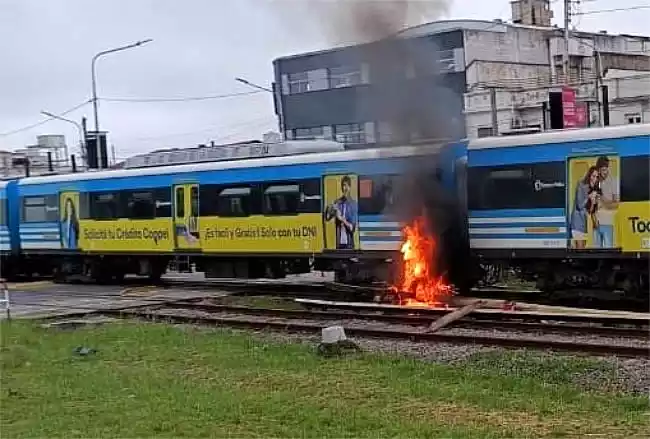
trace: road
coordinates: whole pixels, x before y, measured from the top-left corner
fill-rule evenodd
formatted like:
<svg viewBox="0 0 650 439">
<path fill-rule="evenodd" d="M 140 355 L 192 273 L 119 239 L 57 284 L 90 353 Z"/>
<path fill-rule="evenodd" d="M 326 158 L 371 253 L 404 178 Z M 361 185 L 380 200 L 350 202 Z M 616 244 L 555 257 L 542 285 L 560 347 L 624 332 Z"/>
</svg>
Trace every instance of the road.
<svg viewBox="0 0 650 439">
<path fill-rule="evenodd" d="M 85 311 L 90 311 L 160 303 L 166 301 L 178 299 L 187 299 L 210 296 L 215 297 L 229 294 L 225 291 L 197 289 L 150 287 L 144 286 L 136 287 L 63 284 L 56 284 L 50 281 L 37 281 L 33 282 L 8 283 L 11 316 L 15 318 L 35 318 L 56 315 L 74 314 Z M 6 319 L 6 314 L 0 306 L 0 319 Z"/>
</svg>

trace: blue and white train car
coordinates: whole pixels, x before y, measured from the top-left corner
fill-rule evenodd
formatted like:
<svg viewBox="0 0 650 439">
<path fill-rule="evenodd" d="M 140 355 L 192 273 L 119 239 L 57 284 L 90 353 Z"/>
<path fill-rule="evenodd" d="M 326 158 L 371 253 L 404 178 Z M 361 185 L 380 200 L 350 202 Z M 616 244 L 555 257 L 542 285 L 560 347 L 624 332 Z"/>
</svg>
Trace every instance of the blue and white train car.
<svg viewBox="0 0 650 439">
<path fill-rule="evenodd" d="M 159 167 L 24 178 L 19 181 L 17 203 L 21 212 L 19 232 L 22 251 L 31 256 L 42 255 L 64 265 L 58 272 L 82 271 L 95 277 L 121 278 L 125 273 L 149 273 L 154 277 L 159 276 L 170 258 L 181 255 L 191 259 L 211 277 L 253 277 L 278 276 L 311 268 L 331 268 L 332 264 L 354 259 L 383 261 L 401 247 L 401 227 L 397 217 L 388 212 L 395 201 L 407 201 L 413 194 L 397 193 L 400 179 L 415 172 L 433 176 L 450 196 L 457 197 L 457 169 L 465 164 L 466 145 L 462 144 L 337 151 L 239 159 Z M 424 157 L 434 157 L 430 163 Z"/>
<path fill-rule="evenodd" d="M 18 231 L 19 215 L 17 199 L 17 180 L 0 181 L 0 277 L 12 279 L 21 270 L 23 265 L 20 252 L 20 245 Z"/>
<path fill-rule="evenodd" d="M 470 244 L 473 252 L 484 261 L 524 266 L 547 288 L 566 286 L 567 278 L 571 278 L 600 285 L 627 282 L 639 274 L 636 260 L 647 258 L 650 251 L 650 227 L 644 227 L 650 218 L 649 182 L 650 124 L 582 129 L 518 136 L 485 138 L 471 141 L 468 146 L 468 213 Z M 622 259 L 627 261 L 620 270 L 614 267 L 620 267 Z M 576 264 L 566 263 L 567 259 L 580 262 Z"/>
<path fill-rule="evenodd" d="M 7 189 L 8 181 L 0 181 L 0 255 L 7 256 L 11 251 L 11 245 L 10 232 L 8 224 L 8 204 Z"/>
</svg>

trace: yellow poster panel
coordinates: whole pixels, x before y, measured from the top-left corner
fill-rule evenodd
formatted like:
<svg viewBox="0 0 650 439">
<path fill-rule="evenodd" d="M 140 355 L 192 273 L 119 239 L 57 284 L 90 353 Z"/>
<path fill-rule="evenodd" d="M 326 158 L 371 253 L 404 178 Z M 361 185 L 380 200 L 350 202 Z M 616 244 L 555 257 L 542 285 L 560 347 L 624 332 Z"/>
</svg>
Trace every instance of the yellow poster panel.
<svg viewBox="0 0 650 439">
<path fill-rule="evenodd" d="M 120 219 L 111 221 L 81 220 L 80 246 L 85 251 L 132 252 L 170 252 L 174 249 L 173 228 L 173 223 L 171 219 L 151 219 L 143 220 Z"/>
<path fill-rule="evenodd" d="M 60 205 L 59 209 L 61 233 L 60 233 L 62 249 L 75 250 L 79 248 L 80 231 L 79 216 L 79 192 L 61 192 L 59 201 Z"/>
<path fill-rule="evenodd" d="M 639 202 L 626 202 L 620 204 L 618 215 L 618 221 L 620 225 L 621 246 L 623 251 L 628 252 L 650 252 L 650 201 L 641 201 Z"/>
<path fill-rule="evenodd" d="M 348 174 L 341 175 L 330 175 L 325 177 L 325 204 L 323 216 L 325 227 L 325 247 L 329 250 L 350 250 L 359 249 L 358 212 L 358 180 L 356 175 Z"/>
<path fill-rule="evenodd" d="M 568 168 L 568 195 L 567 216 L 571 245 L 572 249 L 599 249 L 616 248 L 621 246 L 621 237 L 620 224 L 618 212 L 620 204 L 620 159 L 615 155 L 603 155 L 601 156 L 577 157 L 569 159 Z"/>
<path fill-rule="evenodd" d="M 301 214 L 294 216 L 253 216 L 245 218 L 229 218 L 201 217 L 200 239 L 203 252 L 264 253 L 321 253 L 323 248 L 323 238 L 321 214 Z"/>
</svg>

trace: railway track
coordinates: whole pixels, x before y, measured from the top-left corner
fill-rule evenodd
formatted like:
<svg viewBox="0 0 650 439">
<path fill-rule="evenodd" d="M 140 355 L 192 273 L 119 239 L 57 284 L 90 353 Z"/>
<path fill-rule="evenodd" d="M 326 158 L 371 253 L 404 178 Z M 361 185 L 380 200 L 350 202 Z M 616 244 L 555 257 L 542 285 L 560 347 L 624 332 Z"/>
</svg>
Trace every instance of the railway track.
<svg viewBox="0 0 650 439">
<path fill-rule="evenodd" d="M 305 297 L 351 301 L 358 300 L 372 300 L 374 295 L 380 295 L 387 292 L 389 287 L 381 284 L 357 286 L 325 280 L 296 281 L 284 279 L 272 280 L 207 279 L 203 280 L 186 279 L 179 277 L 165 278 L 154 284 L 145 279 L 139 278 L 128 278 L 117 286 L 124 288 L 149 287 L 163 289 L 206 289 L 225 290 L 234 295 L 264 295 L 282 297 Z M 602 310 L 611 310 L 630 311 L 647 310 L 647 305 L 636 302 L 606 301 L 595 301 L 582 298 L 579 302 L 559 301 L 555 298 L 545 296 L 540 291 L 512 288 L 483 287 L 472 290 L 472 297 L 532 303 L 543 305 L 555 305 L 562 304 L 568 306 Z M 93 282 L 78 280 L 65 283 L 63 285 L 97 285 Z"/>
<path fill-rule="evenodd" d="M 481 320 L 461 319 L 452 327 L 436 332 L 429 332 L 425 329 L 435 318 L 430 315 L 385 315 L 379 314 L 258 308 L 179 301 L 159 306 L 111 310 L 99 313 L 115 316 L 188 324 L 213 325 L 260 330 L 269 329 L 289 332 L 318 333 L 325 327 L 335 324 L 343 326 L 349 336 L 394 339 L 402 339 L 425 342 L 539 349 L 601 355 L 615 355 L 623 357 L 648 358 L 648 327 L 610 327 L 538 322 L 534 323 L 503 319 Z"/>
<path fill-rule="evenodd" d="M 439 316 L 419 314 L 417 309 L 405 311 L 402 315 L 394 314 L 380 314 L 364 312 L 326 311 L 317 311 L 241 306 L 182 301 L 178 301 L 173 306 L 178 309 L 193 310 L 214 313 L 241 313 L 250 315 L 299 319 L 319 318 L 325 320 L 341 320 L 350 319 L 416 326 L 427 326 L 437 320 Z M 541 319 L 537 322 L 515 319 L 484 318 L 480 316 L 457 320 L 449 325 L 470 328 L 488 329 L 497 327 L 501 330 L 536 332 L 554 332 L 568 334 L 613 335 L 624 337 L 630 337 L 647 338 L 650 342 L 650 330 L 647 323 L 634 321 L 626 326 L 604 326 L 608 321 L 602 322 L 597 319 L 589 324 L 576 324 L 560 321 L 550 321 Z"/>
</svg>

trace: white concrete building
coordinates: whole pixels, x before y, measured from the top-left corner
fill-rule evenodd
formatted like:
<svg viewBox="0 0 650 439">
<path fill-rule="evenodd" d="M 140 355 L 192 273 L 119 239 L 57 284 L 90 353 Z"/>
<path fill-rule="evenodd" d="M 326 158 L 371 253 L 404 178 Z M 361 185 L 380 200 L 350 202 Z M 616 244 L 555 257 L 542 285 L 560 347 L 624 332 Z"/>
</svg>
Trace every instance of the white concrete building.
<svg viewBox="0 0 650 439">
<path fill-rule="evenodd" d="M 550 127 L 548 112 L 543 111 L 549 100 L 549 92 L 560 91 L 562 85 L 567 84 L 576 90 L 577 101 L 587 106 L 587 125 L 599 125 L 604 121 L 602 85 L 608 86 L 609 102 L 609 121 L 611 125 L 629 123 L 650 122 L 648 111 L 650 95 L 650 36 L 612 35 L 605 33 L 588 33 L 571 29 L 569 43 L 569 73 L 566 81 L 563 72 L 563 57 L 565 45 L 563 29 L 550 26 L 550 15 L 545 12 L 548 8 L 548 0 L 521 0 L 513 2 L 513 22 L 522 24 L 508 24 L 495 21 L 493 26 L 465 31 L 466 92 L 464 99 L 464 109 L 467 137 L 480 137 L 492 135 L 496 121 L 498 134 L 511 134 L 516 132 L 541 130 Z M 522 15 L 522 8 L 528 13 Z"/>
</svg>

